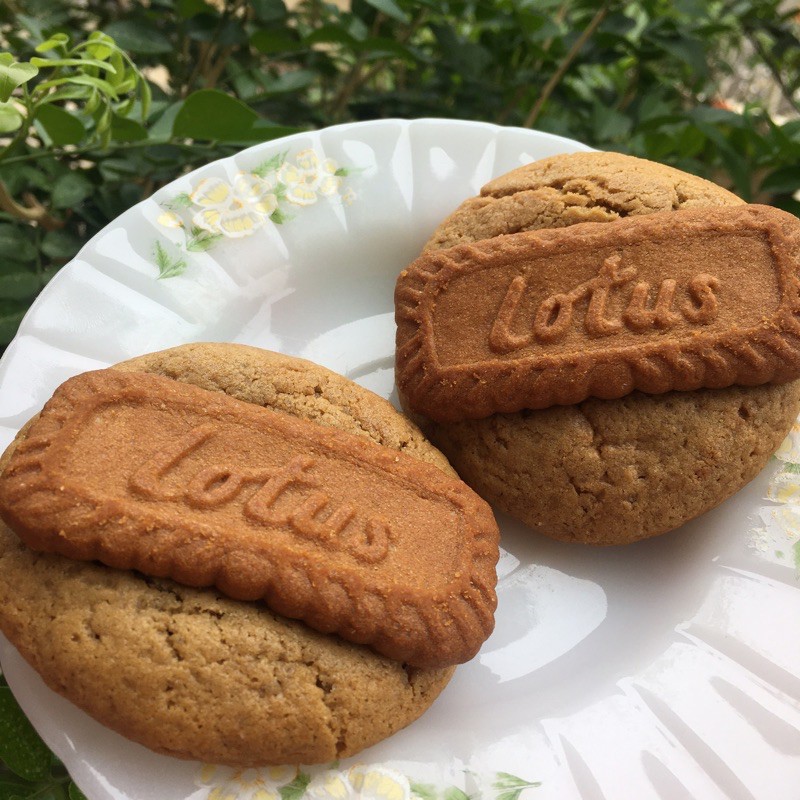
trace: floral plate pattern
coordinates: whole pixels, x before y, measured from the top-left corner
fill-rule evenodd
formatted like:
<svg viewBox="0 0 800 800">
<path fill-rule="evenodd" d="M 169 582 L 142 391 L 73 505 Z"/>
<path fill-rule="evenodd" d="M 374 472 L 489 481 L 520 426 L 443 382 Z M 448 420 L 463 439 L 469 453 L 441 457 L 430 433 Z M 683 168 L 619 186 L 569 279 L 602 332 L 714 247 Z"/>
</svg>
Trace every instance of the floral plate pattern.
<svg viewBox="0 0 800 800">
<path fill-rule="evenodd" d="M 623 548 L 589 550 L 535 537 L 522 525 L 500 516 L 503 540 L 496 630 L 473 661 L 461 667 L 434 706 L 413 725 L 355 758 L 335 764 L 238 771 L 159 756 L 108 731 L 48 689 L 7 642 L 0 641 L 2 669 L 27 714 L 91 800 L 529 800 L 795 800 L 800 794 L 800 433 L 797 426 L 763 473 L 735 497 L 676 532 Z M 256 146 L 182 177 L 108 226 L 53 280 L 31 310 L 0 364 L 0 444 L 5 444 L 67 376 L 191 340 L 238 341 L 310 358 L 393 400 L 393 286 L 397 273 L 413 259 L 439 221 L 490 178 L 537 158 L 586 148 L 578 143 L 533 131 L 445 120 L 390 120 L 335 127 Z"/>
</svg>

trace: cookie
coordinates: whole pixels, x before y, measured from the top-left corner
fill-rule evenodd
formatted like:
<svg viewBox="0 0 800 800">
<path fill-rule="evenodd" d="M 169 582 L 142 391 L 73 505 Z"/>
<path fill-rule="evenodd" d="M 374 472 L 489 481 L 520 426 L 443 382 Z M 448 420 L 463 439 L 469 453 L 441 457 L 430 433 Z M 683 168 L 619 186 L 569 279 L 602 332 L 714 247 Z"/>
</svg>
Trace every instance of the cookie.
<svg viewBox="0 0 800 800">
<path fill-rule="evenodd" d="M 423 714 L 447 683 L 454 668 L 417 669 L 278 615 L 260 603 L 231 600 L 212 589 L 194 589 L 163 579 L 29 550 L 4 524 L 0 526 L 0 628 L 51 687 L 109 727 L 159 752 L 185 758 L 242 766 L 288 763 L 321 763 L 350 756 L 392 734 Z M 137 358 L 118 366 L 119 371 L 153 373 L 342 430 L 437 467 L 446 475 L 454 474 L 441 454 L 386 401 L 329 371 L 305 361 L 242 346 L 219 344 L 195 344 Z M 13 444 L 1 461 L 4 468 L 11 456 Z"/>
<path fill-rule="evenodd" d="M 662 164 L 616 153 L 600 152 L 581 152 L 541 159 L 507 173 L 487 183 L 478 197 L 468 199 L 436 228 L 426 244 L 425 250 L 434 250 L 523 231 L 565 227 L 582 222 L 608 222 L 627 217 L 681 209 L 736 205 L 743 202 L 732 193 L 708 181 Z"/>
<path fill-rule="evenodd" d="M 421 416 L 415 418 L 468 484 L 497 508 L 511 514 L 539 532 L 563 541 L 605 545 L 630 543 L 671 530 L 709 510 L 740 489 L 760 471 L 789 430 L 800 408 L 800 382 L 647 395 L 636 392 L 616 400 L 589 399 L 575 405 L 502 414 L 456 423 L 436 423 Z M 607 222 L 641 215 L 682 209 L 743 205 L 735 195 L 703 179 L 651 162 L 620 154 L 591 152 L 557 156 L 537 161 L 488 183 L 479 197 L 465 201 L 430 237 L 426 252 L 519 231 L 566 226 L 586 221 Z"/>
<path fill-rule="evenodd" d="M 751 205 L 716 209 L 689 209 L 621 219 L 604 225 L 580 224 L 566 228 L 523 232 L 424 254 L 399 275 L 395 294 L 397 313 L 397 383 L 410 409 L 441 423 L 482 418 L 494 413 L 578 403 L 588 397 L 617 398 L 636 390 L 650 393 L 784 382 L 800 377 L 800 219 L 768 206 Z"/>
<path fill-rule="evenodd" d="M 80 375 L 61 385 L 21 439 L 0 479 L 0 515 L 30 548 L 169 578 L 190 586 L 215 586 L 233 599 L 264 600 L 272 610 L 414 666 L 442 667 L 471 660 L 493 628 L 498 532 L 489 507 L 462 482 L 414 458 L 358 437 L 164 377 L 109 369 Z"/>
</svg>

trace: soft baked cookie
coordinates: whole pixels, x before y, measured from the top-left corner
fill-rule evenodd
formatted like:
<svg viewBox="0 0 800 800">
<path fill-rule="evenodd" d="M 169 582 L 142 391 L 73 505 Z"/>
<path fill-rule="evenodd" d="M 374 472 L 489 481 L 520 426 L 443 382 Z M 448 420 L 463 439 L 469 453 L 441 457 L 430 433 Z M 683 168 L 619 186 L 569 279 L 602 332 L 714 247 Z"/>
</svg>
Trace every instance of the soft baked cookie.
<svg viewBox="0 0 800 800">
<path fill-rule="evenodd" d="M 6 526 L 0 524 L 0 628 L 51 687 L 109 727 L 160 752 L 186 758 L 244 766 L 287 763 L 319 763 L 351 755 L 384 738 L 416 719 L 444 688 L 454 669 L 415 669 L 271 613 L 261 604 L 226 600 L 215 591 L 192 589 L 169 581 L 28 550 Z M 242 346 L 219 344 L 196 344 L 133 359 L 118 369 L 160 374 L 354 433 L 437 466 L 451 476 L 447 462 L 419 432 L 384 400 L 337 375 L 311 363 Z M 7 464 L 13 444 L 0 465 Z"/>
<path fill-rule="evenodd" d="M 483 419 L 441 424 L 415 417 L 427 435 L 442 450 L 465 481 L 491 503 L 551 537 L 567 541 L 606 545 L 632 542 L 671 530 L 717 505 L 755 477 L 787 433 L 800 408 L 800 381 L 785 384 L 648 395 L 634 393 L 618 400 L 587 400 L 576 405 L 490 416 Z M 510 233 L 680 209 L 741 204 L 742 200 L 712 183 L 665 166 L 619 154 L 594 152 L 555 156 L 524 166 L 485 185 L 480 197 L 467 200 L 433 233 L 425 249 L 429 251 Z"/>
<path fill-rule="evenodd" d="M 600 152 L 581 152 L 551 157 L 533 162 L 492 180 L 483 187 L 479 196 L 466 200 L 435 229 L 424 250 L 439 249 L 521 231 L 563 227 L 582 222 L 606 222 L 630 216 L 680 209 L 741 204 L 742 200 L 730 192 L 708 181 L 665 165 L 616 153 Z"/>
</svg>

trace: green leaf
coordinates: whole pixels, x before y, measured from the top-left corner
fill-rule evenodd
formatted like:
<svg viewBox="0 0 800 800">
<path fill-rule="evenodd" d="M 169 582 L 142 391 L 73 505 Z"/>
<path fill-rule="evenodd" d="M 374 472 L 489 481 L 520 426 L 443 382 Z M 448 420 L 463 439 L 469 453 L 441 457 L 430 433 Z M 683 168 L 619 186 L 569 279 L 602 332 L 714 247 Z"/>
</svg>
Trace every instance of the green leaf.
<svg viewBox="0 0 800 800">
<path fill-rule="evenodd" d="M 289 783 L 279 788 L 279 793 L 282 800 L 300 800 L 304 794 L 312 777 L 308 774 L 300 771 L 296 777 Z"/>
<path fill-rule="evenodd" d="M 74 782 L 70 782 L 68 786 L 68 794 L 69 800 L 88 800 L 81 790 L 77 786 Z"/>
<path fill-rule="evenodd" d="M 800 539 L 794 545 L 792 549 L 794 558 L 794 563 L 797 570 L 800 571 Z"/>
<path fill-rule="evenodd" d="M 262 23 L 271 23 L 280 21 L 286 18 L 287 14 L 286 6 L 283 0 L 250 0 L 250 5 L 253 9 L 257 20 Z"/>
<path fill-rule="evenodd" d="M 35 49 L 36 52 L 42 53 L 50 51 L 55 49 L 60 48 L 69 43 L 69 35 L 62 33 L 56 33 L 45 41 L 38 45 Z"/>
<path fill-rule="evenodd" d="M 141 118 L 143 122 L 148 119 L 152 102 L 152 90 L 147 79 L 142 76 L 139 84 L 140 90 Z"/>
<path fill-rule="evenodd" d="M 65 262 L 71 259 L 79 250 L 83 243 L 82 239 L 72 234 L 65 230 L 54 230 L 46 233 L 42 239 L 41 252 L 49 258 L 59 262 Z"/>
<path fill-rule="evenodd" d="M 9 344 L 16 334 L 20 323 L 27 312 L 28 304 L 22 304 L 15 302 L 13 308 L 7 309 L 0 306 L 0 346 Z M 0 758 L 3 758 L 2 754 L 3 748 L 0 743 Z M 2 725 L 0 725 L 0 736 L 4 735 Z M 7 762 L 9 767 L 13 766 Z"/>
<path fill-rule="evenodd" d="M 154 258 L 159 271 L 159 279 L 164 279 L 180 275 L 187 269 L 187 261 L 181 257 L 172 257 L 157 239 L 154 245 Z"/>
<path fill-rule="evenodd" d="M 172 132 L 174 136 L 203 140 L 230 141 L 251 141 L 259 136 L 253 132 L 253 125 L 259 118 L 256 112 L 240 101 L 218 90 L 207 89 L 194 92 L 187 97 L 175 118 Z"/>
<path fill-rule="evenodd" d="M 147 131 L 145 127 L 135 120 L 122 117 L 117 114 L 113 114 L 111 124 L 111 135 L 113 140 L 124 142 L 139 141 L 147 138 Z"/>
<path fill-rule="evenodd" d="M 306 44 L 330 43 L 335 44 L 341 44 L 355 50 L 359 44 L 358 40 L 342 27 L 338 25 L 328 24 L 315 28 L 305 39 Z"/>
<path fill-rule="evenodd" d="M 10 133 L 17 130 L 21 127 L 24 118 L 16 108 L 12 102 L 0 103 L 0 134 L 6 133 Z"/>
<path fill-rule="evenodd" d="M 13 272 L 6 272 L 0 275 L 0 298 L 19 300 L 24 300 L 33 298 L 38 292 L 40 288 L 40 281 L 38 277 L 34 272 L 23 269 Z M 10 261 L 6 266 L 10 266 Z"/>
<path fill-rule="evenodd" d="M 182 192 L 170 200 L 160 204 L 165 208 L 175 211 L 190 207 L 194 203 L 188 193 Z"/>
<path fill-rule="evenodd" d="M 494 800 L 518 800 L 522 792 L 528 788 L 534 788 L 540 786 L 542 782 L 530 782 L 509 773 L 503 772 L 498 772 L 492 786 L 499 791 Z"/>
<path fill-rule="evenodd" d="M 280 209 L 276 209 L 270 216 L 270 220 L 276 224 L 284 224 L 294 218 L 293 216 L 285 212 Z"/>
<path fill-rule="evenodd" d="M 92 194 L 95 187 L 83 173 L 73 170 L 66 173 L 55 182 L 51 197 L 51 201 L 54 208 L 62 209 L 74 207 Z"/>
<path fill-rule="evenodd" d="M 269 55 L 277 53 L 293 52 L 305 49 L 306 45 L 299 39 L 294 31 L 286 29 L 276 31 L 265 28 L 256 31 L 250 38 L 250 44 L 260 52 Z"/>
<path fill-rule="evenodd" d="M 0 223 L 0 257 L 22 262 L 33 262 L 36 257 L 36 248 L 27 234 L 33 235 L 32 229 L 25 226 Z"/>
<path fill-rule="evenodd" d="M 176 14 L 183 19 L 188 19 L 198 14 L 211 12 L 214 10 L 203 0 L 179 0 L 175 5 Z"/>
<path fill-rule="evenodd" d="M 87 86 L 98 89 L 111 98 L 117 99 L 118 95 L 116 89 L 107 81 L 87 75 L 79 74 L 43 82 L 36 87 L 36 93 L 42 93 L 51 88 L 68 84 Z"/>
<path fill-rule="evenodd" d="M 288 150 L 276 154 L 264 161 L 252 170 L 250 171 L 259 177 L 263 178 L 264 177 L 272 172 L 277 171 L 284 162 L 288 153 Z"/>
<path fill-rule="evenodd" d="M 187 236 L 186 249 L 191 252 L 204 252 L 212 247 L 223 238 L 222 234 L 215 234 L 197 227 L 192 227 L 190 236 Z"/>
<path fill-rule="evenodd" d="M 411 795 L 421 798 L 421 800 L 436 800 L 438 793 L 435 785 L 431 784 L 412 783 L 410 785 Z"/>
<path fill-rule="evenodd" d="M 407 23 L 409 19 L 406 13 L 392 0 L 366 0 L 367 3 L 379 11 L 400 22 Z"/>
<path fill-rule="evenodd" d="M 81 99 L 89 98 L 95 92 L 91 88 L 83 86 L 73 86 L 65 85 L 55 91 L 47 93 L 44 98 L 41 99 L 41 103 L 48 104 L 53 104 L 62 100 Z"/>
<path fill-rule="evenodd" d="M 110 73 L 114 74 L 116 70 L 113 65 L 107 62 L 90 58 L 83 58 L 79 59 L 73 58 L 48 59 L 36 57 L 32 57 L 30 63 L 38 67 L 45 67 L 49 68 L 63 66 L 78 66 L 82 67 L 91 66 L 104 70 Z"/>
<path fill-rule="evenodd" d="M 166 139 L 172 137 L 175 119 L 183 106 L 183 100 L 167 105 L 153 124 L 149 127 L 149 134 L 152 139 Z"/>
<path fill-rule="evenodd" d="M 104 31 L 114 39 L 121 49 L 138 54 L 152 55 L 164 54 L 173 52 L 174 46 L 168 37 L 157 27 L 135 19 L 118 19 L 105 26 Z"/>
<path fill-rule="evenodd" d="M 107 76 L 109 83 L 116 88 L 117 88 L 124 79 L 126 70 L 125 65 L 125 61 L 120 51 L 116 50 L 111 51 L 108 47 L 110 56 L 110 63 L 114 66 L 115 72 L 112 74 Z"/>
<path fill-rule="evenodd" d="M 800 188 L 800 166 L 792 165 L 782 167 L 775 170 L 766 175 L 760 187 L 761 191 L 777 194 L 792 194 Z"/>
<path fill-rule="evenodd" d="M 30 793 L 31 786 L 31 782 L 14 775 L 8 770 L 6 774 L 0 775 L 0 800 L 15 800 L 15 798 L 23 798 Z"/>
<path fill-rule="evenodd" d="M 53 145 L 60 146 L 80 143 L 86 136 L 87 132 L 81 120 L 69 112 L 60 107 L 48 103 L 38 107 L 35 116 L 35 120 L 44 130 Z"/>
<path fill-rule="evenodd" d="M 299 132 L 299 128 L 272 124 L 269 120 L 259 119 L 253 125 L 251 132 L 252 139 L 261 142 L 284 137 Z"/>
<path fill-rule="evenodd" d="M 450 786 L 442 793 L 443 800 L 470 800 L 469 796 L 462 790 L 454 786 Z"/>
<path fill-rule="evenodd" d="M 793 474 L 800 474 L 800 464 L 790 462 L 785 464 L 784 471 Z"/>
<path fill-rule="evenodd" d="M 38 781 L 45 779 L 49 774 L 52 757 L 51 753 L 18 705 L 9 688 L 0 686 L 0 758 L 14 773 L 27 780 Z M 5 338 L 2 334 L 7 334 L 9 327 L 13 325 L 15 331 L 21 317 L 20 310 L 10 313 L 0 314 L 0 337 Z"/>
<path fill-rule="evenodd" d="M 264 82 L 264 87 L 267 94 L 292 93 L 300 91 L 313 83 L 316 77 L 315 73 L 309 70 L 302 69 L 283 73 L 277 77 Z"/>
<path fill-rule="evenodd" d="M 0 53 L 0 102 L 4 102 L 8 101 L 14 89 L 26 83 L 38 74 L 38 68 L 32 64 L 24 62 L 20 63 L 15 61 L 10 53 Z"/>
</svg>

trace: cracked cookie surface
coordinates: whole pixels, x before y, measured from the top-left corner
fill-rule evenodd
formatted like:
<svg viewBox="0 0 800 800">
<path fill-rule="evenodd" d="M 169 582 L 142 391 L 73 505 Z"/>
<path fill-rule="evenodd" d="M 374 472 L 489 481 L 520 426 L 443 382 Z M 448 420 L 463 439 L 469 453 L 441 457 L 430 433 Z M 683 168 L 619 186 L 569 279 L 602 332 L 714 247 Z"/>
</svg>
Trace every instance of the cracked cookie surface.
<svg viewBox="0 0 800 800">
<path fill-rule="evenodd" d="M 800 381 L 774 386 L 739 387 L 651 396 L 635 393 L 619 400 L 591 400 L 573 406 L 503 414 L 457 423 L 435 423 L 420 417 L 415 419 L 461 475 L 486 500 L 540 532 L 557 539 L 603 545 L 628 543 L 669 531 L 717 505 L 751 480 L 764 466 L 790 428 L 800 408 Z M 621 154 L 593 152 L 556 156 L 527 165 L 487 183 L 479 197 L 465 201 L 432 235 L 425 250 L 435 250 L 513 232 L 611 220 L 672 209 L 738 205 L 744 202 L 719 186 L 672 168 Z"/>
<path fill-rule="evenodd" d="M 440 249 L 522 231 L 564 227 L 582 222 L 606 222 L 637 215 L 681 209 L 742 204 L 741 200 L 733 194 L 710 182 L 665 165 L 616 153 L 586 152 L 546 158 L 521 167 L 495 179 L 484 186 L 479 196 L 467 200 L 437 227 L 425 247 L 425 251 Z"/>
<path fill-rule="evenodd" d="M 288 763 L 318 763 L 352 755 L 388 736 L 417 718 L 436 698 L 451 677 L 453 669 L 415 669 L 273 614 L 262 605 L 225 599 L 213 590 L 190 589 L 173 582 L 27 550 L 4 524 L 0 528 L 0 628 L 53 689 L 108 726 L 154 750 L 179 757 L 242 766 Z M 129 361 L 119 369 L 153 372 L 214 388 L 246 400 L 313 418 L 408 452 L 452 474 L 446 462 L 417 429 L 380 398 L 317 366 L 250 348 L 226 345 L 191 345 Z"/>
</svg>

